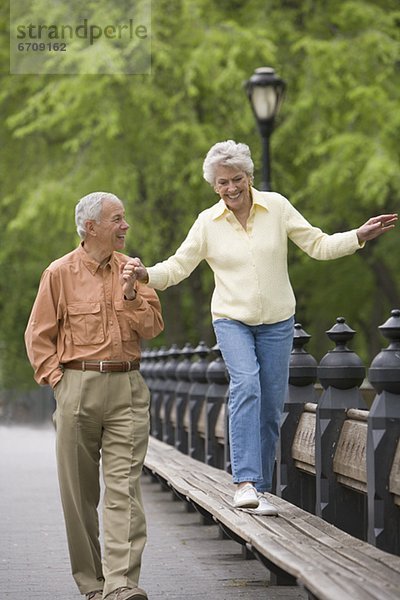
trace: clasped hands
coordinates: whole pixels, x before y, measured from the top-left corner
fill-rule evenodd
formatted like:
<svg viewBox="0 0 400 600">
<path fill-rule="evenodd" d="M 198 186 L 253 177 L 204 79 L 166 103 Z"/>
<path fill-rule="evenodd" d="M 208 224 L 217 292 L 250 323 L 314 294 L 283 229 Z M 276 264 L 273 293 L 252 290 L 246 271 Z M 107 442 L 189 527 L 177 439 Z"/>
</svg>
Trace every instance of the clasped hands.
<svg viewBox="0 0 400 600">
<path fill-rule="evenodd" d="M 128 258 L 126 262 L 120 265 L 120 282 L 126 299 L 131 300 L 135 299 L 136 293 L 135 284 L 136 280 L 146 282 L 148 281 L 148 277 L 147 270 L 139 258 Z"/>
</svg>

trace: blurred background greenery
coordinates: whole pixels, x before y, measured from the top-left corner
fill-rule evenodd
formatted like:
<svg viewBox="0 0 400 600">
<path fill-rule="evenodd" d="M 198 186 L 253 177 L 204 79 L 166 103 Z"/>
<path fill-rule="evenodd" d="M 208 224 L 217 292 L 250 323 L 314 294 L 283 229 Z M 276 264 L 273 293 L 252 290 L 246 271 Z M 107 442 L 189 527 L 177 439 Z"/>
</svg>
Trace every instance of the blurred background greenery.
<svg viewBox="0 0 400 600">
<path fill-rule="evenodd" d="M 218 199 L 202 177 L 202 162 L 210 145 L 230 138 L 250 145 L 256 167 L 255 186 L 261 177 L 261 143 L 243 85 L 257 67 L 272 66 L 287 83 L 287 91 L 271 141 L 272 189 L 286 195 L 308 220 L 330 233 L 355 228 L 374 215 L 399 210 L 400 187 L 400 8 L 398 0 L 156 0 L 152 1 L 152 75 L 78 76 L 36 75 L 9 75 L 8 4 L 1 7 L 0 59 L 2 63 L 0 95 L 1 115 L 0 244 L 0 389 L 30 388 L 35 386 L 24 349 L 23 334 L 43 269 L 53 260 L 77 246 L 73 210 L 80 197 L 92 191 L 111 191 L 124 200 L 131 226 L 127 247 L 129 255 L 139 255 L 147 266 L 167 257 L 177 248 L 198 213 Z M 372 242 L 354 256 L 326 263 L 311 260 L 294 247 L 290 247 L 290 273 L 298 302 L 296 318 L 313 337 L 307 348 L 319 360 L 332 345 L 325 334 L 340 314 L 358 333 L 351 345 L 367 364 L 386 342 L 376 328 L 388 318 L 391 309 L 400 306 L 398 230 Z M 207 265 L 202 265 L 183 284 L 160 293 L 166 325 L 164 334 L 151 343 L 155 345 L 204 341 L 214 345 L 209 309 L 213 278 Z M 123 16 L 124 2 L 115 6 Z"/>
</svg>

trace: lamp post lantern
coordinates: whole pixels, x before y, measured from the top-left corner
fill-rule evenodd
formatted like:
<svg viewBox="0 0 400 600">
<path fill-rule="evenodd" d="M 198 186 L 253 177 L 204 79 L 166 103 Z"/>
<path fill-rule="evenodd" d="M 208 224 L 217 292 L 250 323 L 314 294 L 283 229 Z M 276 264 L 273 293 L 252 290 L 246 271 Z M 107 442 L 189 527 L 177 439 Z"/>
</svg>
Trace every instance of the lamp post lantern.
<svg viewBox="0 0 400 600">
<path fill-rule="evenodd" d="M 269 144 L 274 125 L 274 121 L 282 103 L 285 87 L 285 83 L 280 77 L 276 75 L 274 69 L 270 67 L 257 68 L 245 85 L 246 91 L 255 117 L 262 140 L 263 155 L 262 160 L 262 175 L 261 190 L 266 191 L 270 191 L 271 187 L 270 180 L 270 155 Z"/>
</svg>

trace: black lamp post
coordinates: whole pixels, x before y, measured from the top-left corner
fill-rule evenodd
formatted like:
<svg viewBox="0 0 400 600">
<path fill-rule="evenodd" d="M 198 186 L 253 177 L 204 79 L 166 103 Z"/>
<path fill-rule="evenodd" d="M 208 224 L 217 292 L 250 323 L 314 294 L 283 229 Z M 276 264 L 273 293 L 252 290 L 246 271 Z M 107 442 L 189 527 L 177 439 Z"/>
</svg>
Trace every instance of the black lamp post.
<svg viewBox="0 0 400 600">
<path fill-rule="evenodd" d="M 285 87 L 285 83 L 280 77 L 276 75 L 274 69 L 270 67 L 257 68 L 245 85 L 246 91 L 254 113 L 262 140 L 263 155 L 262 166 L 262 175 L 261 190 L 268 191 L 271 189 L 270 180 L 270 160 L 269 143 L 274 125 L 274 121 L 282 102 Z"/>
</svg>

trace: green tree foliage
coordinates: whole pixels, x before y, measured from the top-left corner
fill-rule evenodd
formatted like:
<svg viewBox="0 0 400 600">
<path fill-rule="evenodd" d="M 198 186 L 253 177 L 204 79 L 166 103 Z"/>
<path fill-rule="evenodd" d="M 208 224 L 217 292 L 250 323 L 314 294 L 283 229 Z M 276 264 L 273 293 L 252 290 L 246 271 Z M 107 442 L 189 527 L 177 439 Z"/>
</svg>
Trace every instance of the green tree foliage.
<svg viewBox="0 0 400 600">
<path fill-rule="evenodd" d="M 111 190 L 125 201 L 131 225 L 127 251 L 150 264 L 167 257 L 179 245 L 198 212 L 217 200 L 213 191 L 202 178 L 202 161 L 212 143 L 231 138 L 249 143 L 256 165 L 260 166 L 260 142 L 242 84 L 258 66 L 272 65 L 287 82 L 287 94 L 272 141 L 273 188 L 287 196 L 309 220 L 329 232 L 356 227 L 374 214 L 397 210 L 400 186 L 399 155 L 400 110 L 399 106 L 400 12 L 397 0 L 302 0 L 154 0 L 152 4 L 152 75 L 38 76 L 2 75 L 0 92 L 2 149 L 0 211 L 0 365 L 2 386 L 33 385 L 23 346 L 23 333 L 41 273 L 50 261 L 71 249 L 77 242 L 73 224 L 73 206 L 81 196 L 95 190 Z M 329 328 L 340 313 L 358 332 L 357 349 L 367 361 L 383 343 L 376 328 L 400 302 L 396 260 L 400 244 L 397 232 L 370 244 L 355 256 L 322 265 L 291 249 L 291 274 L 298 299 L 297 318 L 313 336 L 310 348 L 319 359 L 328 346 L 323 331 Z M 167 329 L 156 343 L 214 341 L 210 326 L 209 301 L 214 281 L 207 266 L 200 267 L 185 283 L 161 293 Z M 0 39 L 0 57 L 4 74 L 8 69 L 8 38 L 4 33 Z M 1 9 L 2 32 L 8 29 L 8 11 Z M 123 2 L 118 9 L 123 16 Z"/>
<path fill-rule="evenodd" d="M 292 59 L 289 66 L 297 83 L 288 94 L 285 118 L 276 135 L 281 184 L 291 199 L 309 219 L 328 231 L 345 230 L 356 226 L 372 215 L 397 211 L 400 185 L 399 108 L 400 23 L 398 5 L 394 2 L 354 2 L 329 2 L 322 11 L 323 3 L 307 2 L 306 31 L 290 31 Z M 355 256 L 323 265 L 309 260 L 298 253 L 292 259 L 292 279 L 299 294 L 298 314 L 316 338 L 319 357 L 327 340 L 316 333 L 326 328 L 328 315 L 343 314 L 358 332 L 358 349 L 367 361 L 379 350 L 382 343 L 376 329 L 387 317 L 391 308 L 398 306 L 400 290 L 395 260 L 399 248 L 398 233 L 369 244 Z M 285 167 L 291 164 L 289 181 Z M 298 78 L 293 72 L 301 70 Z"/>
</svg>

